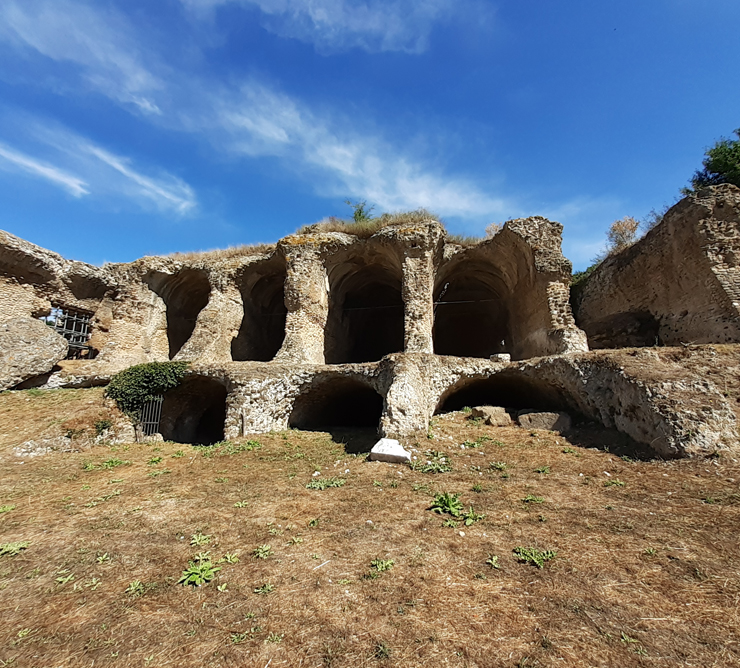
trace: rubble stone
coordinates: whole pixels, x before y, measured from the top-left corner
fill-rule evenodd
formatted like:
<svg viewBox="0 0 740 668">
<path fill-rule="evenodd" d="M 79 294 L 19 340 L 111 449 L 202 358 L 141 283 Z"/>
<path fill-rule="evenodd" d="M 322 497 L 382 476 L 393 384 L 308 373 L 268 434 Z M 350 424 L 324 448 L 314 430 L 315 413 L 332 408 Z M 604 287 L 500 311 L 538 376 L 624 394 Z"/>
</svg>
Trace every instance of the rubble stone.
<svg viewBox="0 0 740 668">
<path fill-rule="evenodd" d="M 561 412 L 541 412 L 533 410 L 524 410 L 518 412 L 517 419 L 520 426 L 526 429 L 556 431 L 561 433 L 565 433 L 569 431 L 571 427 L 571 418 L 567 413 Z"/>
<path fill-rule="evenodd" d="M 29 318 L 17 318 L 0 325 L 0 390 L 9 389 L 28 379 L 50 372 L 56 363 L 65 357 L 68 349 L 68 341 L 40 320 Z"/>
</svg>

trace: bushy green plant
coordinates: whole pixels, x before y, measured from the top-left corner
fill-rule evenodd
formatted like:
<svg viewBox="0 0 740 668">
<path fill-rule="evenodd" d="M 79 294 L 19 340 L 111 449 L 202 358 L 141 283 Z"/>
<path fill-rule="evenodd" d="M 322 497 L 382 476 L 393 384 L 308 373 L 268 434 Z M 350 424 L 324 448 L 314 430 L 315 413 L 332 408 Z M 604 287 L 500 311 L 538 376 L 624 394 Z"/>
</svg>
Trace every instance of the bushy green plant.
<svg viewBox="0 0 740 668">
<path fill-rule="evenodd" d="M 215 577 L 217 572 L 221 570 L 221 568 L 213 565 L 211 561 L 204 561 L 198 562 L 190 561 L 187 569 L 183 570 L 182 575 L 178 583 L 185 585 L 200 586 L 209 582 Z"/>
<path fill-rule="evenodd" d="M 434 499 L 430 507 L 433 512 L 440 514 L 449 514 L 455 517 L 459 517 L 463 510 L 463 505 L 459 498 L 459 494 L 452 494 L 448 492 L 442 492 L 435 495 Z"/>
<path fill-rule="evenodd" d="M 106 396 L 115 400 L 120 410 L 137 423 L 140 418 L 140 411 L 147 402 L 178 386 L 182 380 L 188 367 L 188 362 L 151 362 L 130 367 L 113 376 L 106 390 Z"/>
<path fill-rule="evenodd" d="M 545 562 L 555 558 L 556 554 L 556 551 L 550 550 L 541 551 L 536 548 L 530 548 L 518 546 L 513 549 L 513 553 L 517 556 L 520 561 L 524 563 L 531 563 L 539 568 L 543 568 Z"/>
<path fill-rule="evenodd" d="M 15 556 L 20 553 L 21 550 L 27 549 L 30 544 L 28 541 L 22 541 L 18 542 L 13 542 L 2 544 L 0 544 L 0 557 L 7 556 Z"/>
<path fill-rule="evenodd" d="M 372 568 L 379 572 L 389 571 L 394 565 L 394 560 L 390 559 L 385 560 L 381 559 L 375 559 L 370 562 L 371 569 Z"/>
</svg>

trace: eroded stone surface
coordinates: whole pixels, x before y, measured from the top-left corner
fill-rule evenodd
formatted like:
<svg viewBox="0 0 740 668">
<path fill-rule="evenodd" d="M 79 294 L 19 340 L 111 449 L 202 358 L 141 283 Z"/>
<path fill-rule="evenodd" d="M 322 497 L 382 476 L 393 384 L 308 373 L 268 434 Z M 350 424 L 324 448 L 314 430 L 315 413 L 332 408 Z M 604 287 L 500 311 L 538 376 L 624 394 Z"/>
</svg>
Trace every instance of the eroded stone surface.
<svg viewBox="0 0 740 668">
<path fill-rule="evenodd" d="M 704 189 L 682 200 L 670 209 L 659 224 L 635 244 L 601 263 L 576 293 L 576 318 L 579 325 L 587 334 L 591 348 L 614 348 L 632 346 L 677 345 L 681 343 L 740 342 L 740 189 L 728 184 Z"/>
<path fill-rule="evenodd" d="M 532 410 L 518 411 L 517 420 L 520 426 L 526 429 L 556 431 L 560 433 L 565 433 L 569 431 L 571 427 L 571 418 L 566 412 L 543 412 Z"/>
<path fill-rule="evenodd" d="M 512 424 L 512 419 L 504 407 L 498 406 L 480 406 L 472 408 L 471 413 L 472 417 L 476 417 L 484 419 L 485 423 L 494 426 L 508 426 Z"/>
<path fill-rule="evenodd" d="M 31 318 L 17 318 L 0 325 L 0 390 L 11 388 L 26 380 L 50 372 L 56 363 L 65 357 L 68 349 L 68 342 L 48 326 L 39 320 Z"/>
</svg>

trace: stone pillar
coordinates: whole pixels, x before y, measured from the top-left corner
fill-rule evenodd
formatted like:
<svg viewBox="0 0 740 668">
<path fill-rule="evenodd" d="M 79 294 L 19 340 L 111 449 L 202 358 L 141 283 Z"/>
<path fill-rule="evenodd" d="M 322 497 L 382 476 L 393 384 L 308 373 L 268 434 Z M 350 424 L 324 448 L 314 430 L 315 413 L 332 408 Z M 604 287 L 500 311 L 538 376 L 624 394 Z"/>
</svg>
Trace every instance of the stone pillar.
<svg viewBox="0 0 740 668">
<path fill-rule="evenodd" d="M 195 361 L 206 363 L 218 363 L 231 361 L 231 342 L 237 336 L 243 316 L 243 307 L 240 293 L 230 275 L 213 284 L 207 305 L 199 312 L 193 333 L 173 359 Z"/>
<path fill-rule="evenodd" d="M 324 334 L 328 313 L 328 281 L 323 261 L 319 249 L 303 236 L 293 236 L 282 240 L 280 244 L 286 259 L 285 305 L 287 309 L 285 338 L 282 347 L 275 357 L 275 361 L 303 364 L 324 364 Z"/>
<path fill-rule="evenodd" d="M 380 434 L 385 437 L 396 437 L 427 429 L 429 424 L 428 392 L 430 359 L 422 355 L 399 355 L 393 357 L 392 380 L 386 395 L 380 426 Z"/>
<path fill-rule="evenodd" d="M 404 352 L 423 353 L 433 353 L 433 327 L 434 309 L 433 302 L 434 280 L 434 256 L 443 233 L 441 226 L 437 222 L 404 229 L 399 231 L 403 252 L 403 281 L 402 290 L 404 305 Z"/>
<path fill-rule="evenodd" d="M 576 326 L 569 301 L 570 289 L 568 285 L 558 281 L 552 281 L 547 284 L 547 299 L 550 317 L 550 328 L 548 332 L 548 354 L 561 354 L 575 352 L 588 352 L 588 344 L 585 332 Z"/>
</svg>

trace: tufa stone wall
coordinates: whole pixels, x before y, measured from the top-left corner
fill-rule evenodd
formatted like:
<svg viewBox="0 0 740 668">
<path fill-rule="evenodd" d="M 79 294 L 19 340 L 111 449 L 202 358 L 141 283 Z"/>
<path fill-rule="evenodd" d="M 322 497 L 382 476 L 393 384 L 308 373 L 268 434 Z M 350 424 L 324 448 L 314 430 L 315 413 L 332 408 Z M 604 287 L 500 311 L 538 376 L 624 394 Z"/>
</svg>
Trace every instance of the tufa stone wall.
<svg viewBox="0 0 740 668">
<path fill-rule="evenodd" d="M 729 184 L 705 189 L 682 200 L 668 211 L 661 222 L 643 238 L 625 250 L 607 259 L 598 266 L 579 290 L 575 300 L 576 321 L 588 336 L 591 348 L 614 348 L 633 346 L 676 345 L 682 343 L 740 342 L 740 189 Z"/>
</svg>

